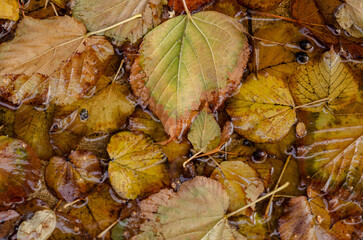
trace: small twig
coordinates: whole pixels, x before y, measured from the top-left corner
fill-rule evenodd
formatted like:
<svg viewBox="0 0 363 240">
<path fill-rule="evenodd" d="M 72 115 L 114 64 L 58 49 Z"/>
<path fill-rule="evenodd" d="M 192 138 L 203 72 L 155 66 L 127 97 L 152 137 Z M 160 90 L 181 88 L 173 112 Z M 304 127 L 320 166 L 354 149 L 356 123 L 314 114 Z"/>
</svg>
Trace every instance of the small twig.
<svg viewBox="0 0 363 240">
<path fill-rule="evenodd" d="M 68 208 L 68 207 L 73 205 L 78 202 L 81 201 L 86 200 L 82 198 L 78 198 L 80 199 L 77 199 L 70 203 L 65 204 L 63 207 L 64 209 Z"/>
<path fill-rule="evenodd" d="M 55 6 L 51 1 L 50 3 L 54 12 L 56 16 L 59 16 Z"/>
<path fill-rule="evenodd" d="M 326 98 L 322 99 L 315 101 L 302 105 L 300 105 L 293 108 L 297 109 L 305 107 L 313 106 L 318 104 L 320 105 L 319 103 L 329 102 L 330 100 L 329 98 Z"/>
<path fill-rule="evenodd" d="M 118 75 L 120 72 L 122 68 L 124 63 L 124 59 L 123 58 L 116 73 L 116 75 L 115 75 L 113 80 L 112 83 L 115 81 L 118 76 Z"/>
<path fill-rule="evenodd" d="M 202 150 L 198 152 L 191 157 L 183 163 L 183 168 L 185 168 L 188 163 L 197 157 L 198 157 L 199 154 L 202 153 Z"/>
<path fill-rule="evenodd" d="M 53 211 L 56 211 L 60 204 L 61 204 L 62 200 L 59 200 L 57 204 L 54 208 Z"/>
<path fill-rule="evenodd" d="M 97 238 L 102 238 L 116 225 L 119 221 L 119 219 L 118 219 L 114 222 L 99 234 L 98 233 Z"/>
<path fill-rule="evenodd" d="M 277 189 L 279 185 L 285 171 L 288 165 L 291 158 L 291 155 L 289 155 L 285 163 L 278 179 L 274 189 L 275 190 Z M 268 216 L 268 212 L 269 214 L 271 204 L 273 200 L 275 194 L 273 194 L 270 199 L 268 203 L 267 207 L 265 211 L 265 218 L 269 217 Z"/>
<path fill-rule="evenodd" d="M 294 198 L 298 196 L 286 195 L 274 195 L 275 198 Z"/>
</svg>

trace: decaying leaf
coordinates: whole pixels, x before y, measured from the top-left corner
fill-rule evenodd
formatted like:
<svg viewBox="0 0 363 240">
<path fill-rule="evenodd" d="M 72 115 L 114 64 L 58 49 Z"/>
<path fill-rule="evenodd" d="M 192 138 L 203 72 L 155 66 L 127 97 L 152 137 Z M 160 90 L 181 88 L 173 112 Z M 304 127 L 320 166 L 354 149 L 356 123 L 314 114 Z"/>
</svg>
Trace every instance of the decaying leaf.
<svg viewBox="0 0 363 240">
<path fill-rule="evenodd" d="M 50 106 L 46 109 L 42 110 L 37 110 L 32 106 L 23 104 L 15 113 L 14 129 L 16 137 L 24 141 L 32 147 L 40 159 L 47 160 L 53 156 L 53 150 L 52 146 L 50 142 L 49 131 L 52 123 L 54 108 Z"/>
<path fill-rule="evenodd" d="M 248 45 L 242 25 L 232 18 L 217 12 L 200 12 L 192 16 L 184 15 L 171 19 L 158 26 L 145 36 L 139 51 L 140 55 L 136 60 L 131 71 L 130 82 L 135 94 L 139 96 L 143 104 L 149 107 L 156 114 L 163 124 L 165 130 L 172 139 L 179 137 L 189 126 L 191 120 L 198 112 L 201 102 L 205 101 L 214 109 L 220 106 L 228 95 L 232 93 L 238 85 L 249 55 Z"/>
<path fill-rule="evenodd" d="M 133 240 L 140 239 L 188 239 L 195 240 L 200 239 L 219 240 L 244 240 L 245 238 L 240 235 L 229 223 L 224 217 L 229 205 L 228 195 L 219 182 L 203 177 L 197 177 L 194 179 L 183 183 L 176 194 L 171 190 L 164 189 L 145 200 L 140 203 L 141 211 L 141 215 L 146 221 L 141 227 L 142 233 L 132 238 Z"/>
<path fill-rule="evenodd" d="M 129 40 L 134 43 L 141 38 L 151 29 L 158 25 L 161 21 L 160 18 L 165 0 L 142 0 L 138 1 L 130 0 L 109 0 L 105 1 L 91 0 L 76 0 L 75 4 L 72 8 L 72 12 L 73 16 L 83 22 L 89 31 L 96 31 L 120 22 L 137 14 L 141 14 L 144 16 L 140 19 L 136 19 L 123 25 L 105 32 L 103 34 L 116 40 L 120 43 Z"/>
<path fill-rule="evenodd" d="M 39 185 L 41 163 L 33 150 L 24 142 L 17 139 L 4 136 L 0 136 L 0 203 L 3 204 L 26 199 L 30 193 L 34 191 Z"/>
<path fill-rule="evenodd" d="M 362 38 L 363 36 L 363 2 L 359 0 L 346 0 L 346 2 L 341 5 L 337 11 L 336 16 L 337 20 L 341 27 L 343 27 L 349 33 L 353 36 L 357 38 Z"/>
<path fill-rule="evenodd" d="M 112 187 L 120 197 L 127 199 L 134 199 L 143 194 L 157 190 L 168 184 L 169 179 L 166 167 L 163 163 L 166 159 L 163 155 L 159 146 L 153 143 L 150 137 L 143 134 L 137 134 L 129 132 L 120 132 L 112 137 L 107 147 L 108 154 L 112 160 L 109 164 L 108 172 Z"/>
<path fill-rule="evenodd" d="M 17 239 L 22 240 L 28 240 L 32 239 L 41 240 L 45 240 L 49 238 L 52 234 L 56 226 L 56 216 L 54 211 L 50 210 L 43 210 L 35 213 L 33 217 L 30 219 L 21 223 L 18 230 L 17 235 Z"/>
<path fill-rule="evenodd" d="M 289 90 L 284 81 L 267 73 L 259 74 L 257 77 L 253 74 L 250 75 L 247 80 L 241 87 L 238 93 L 231 98 L 227 104 L 227 113 L 231 116 L 235 131 L 251 141 L 258 142 L 276 142 L 283 138 L 288 133 L 290 128 L 296 122 L 295 104 Z"/>
<path fill-rule="evenodd" d="M 239 3 L 244 6 L 245 6 L 250 9 L 258 10 L 263 11 L 267 11 L 272 9 L 278 6 L 278 4 L 282 2 L 282 0 L 238 0 L 238 4 Z"/>
<path fill-rule="evenodd" d="M 97 235 L 107 228 L 114 222 L 118 219 L 121 207 L 124 205 L 119 202 L 115 202 L 116 197 L 110 194 L 115 194 L 111 188 L 108 184 L 101 184 L 96 187 L 87 197 L 86 204 L 82 204 L 81 207 L 76 207 L 71 209 L 70 214 L 76 217 L 80 220 L 82 224 L 91 236 L 91 239 L 95 239 Z"/>
<path fill-rule="evenodd" d="M 15 111 L 11 109 L 1 106 L 0 107 L 0 135 L 6 135 L 12 137 L 16 136 L 15 135 L 14 131 L 14 127 Z"/>
<path fill-rule="evenodd" d="M 190 11 L 192 12 L 198 10 L 205 5 L 206 5 L 209 3 L 215 1 L 213 0 L 185 0 L 187 6 L 189 10 Z M 174 11 L 179 14 L 185 11 L 183 4 L 183 0 L 168 0 L 168 6 L 172 8 L 173 10 Z"/>
<path fill-rule="evenodd" d="M 303 146 L 299 147 L 297 153 L 297 158 L 301 161 L 303 173 L 304 176 L 311 180 L 311 185 L 316 189 L 320 189 L 324 192 L 331 193 L 339 196 L 343 199 L 355 200 L 361 204 L 363 203 L 363 177 L 362 173 L 363 169 L 363 137 L 362 114 L 357 114 L 353 115 L 349 114 L 335 115 L 333 116 L 329 113 L 320 113 L 319 117 L 315 122 L 315 128 L 307 134 L 305 138 L 302 140 Z"/>
<path fill-rule="evenodd" d="M 84 227 L 83 226 L 79 219 L 71 215 L 59 212 L 56 212 L 56 227 L 49 239 L 52 240 L 60 240 L 58 239 L 67 240 L 82 240 L 91 239 L 91 237 Z"/>
<path fill-rule="evenodd" d="M 358 92 L 358 78 L 346 64 L 342 62 L 341 57 L 332 50 L 321 55 L 321 58 L 311 61 L 307 64 L 301 66 L 290 79 L 290 88 L 297 105 L 304 105 L 328 98 L 325 104 L 321 102 L 303 108 L 304 110 L 309 111 L 320 112 L 325 108 L 336 109 L 340 109 L 352 102 L 356 99 L 356 95 Z"/>
<path fill-rule="evenodd" d="M 191 142 L 195 150 L 205 152 L 207 152 L 217 148 L 221 139 L 221 131 L 219 126 L 212 114 L 208 113 L 208 111 L 204 110 L 195 118 L 192 124 L 189 131 L 188 136 L 189 141 Z"/>
<path fill-rule="evenodd" d="M 13 210 L 9 210 L 5 211 L 1 211 L 0 214 L 0 238 L 5 240 L 14 229 L 17 223 L 17 222 L 21 217 L 19 213 L 17 211 Z"/>
<path fill-rule="evenodd" d="M 1 97 L 15 104 L 21 104 L 24 102 L 32 102 L 44 104 L 51 102 L 62 105 L 71 103 L 78 99 L 91 94 L 98 79 L 109 58 L 113 53 L 113 47 L 104 37 L 85 37 L 86 30 L 83 24 L 68 16 L 66 16 L 39 20 L 29 17 L 25 17 L 18 25 L 15 37 L 12 41 L 5 43 L 0 46 L 0 60 L 2 64 L 0 68 L 0 83 Z"/>
<path fill-rule="evenodd" d="M 88 192 L 97 184 L 101 182 L 102 178 L 102 170 L 98 159 L 91 152 L 79 151 L 73 151 L 68 157 L 69 160 L 59 157 L 55 157 L 51 158 L 45 170 L 45 180 L 47 184 L 56 194 L 58 198 L 64 198 L 68 203 L 84 196 Z"/>
<path fill-rule="evenodd" d="M 337 239 L 331 232 L 320 225 L 319 220 L 311 211 L 310 204 L 305 196 L 300 196 L 290 200 L 289 205 L 284 216 L 279 219 L 279 231 L 281 239 L 284 240 L 298 239 L 305 240 L 318 240 L 322 239 L 331 240 L 335 240 Z"/>
<path fill-rule="evenodd" d="M 96 133 L 108 133 L 121 129 L 126 122 L 127 118 L 134 110 L 135 103 L 129 98 L 129 90 L 127 87 L 115 82 L 111 83 L 111 80 L 107 77 L 104 76 L 99 80 L 108 82 L 107 86 L 98 90 L 93 97 L 75 102 L 74 104 L 62 107 L 57 109 L 53 122 L 50 135 L 53 141 L 53 144 L 63 153 L 67 153 L 74 148 L 79 143 L 83 136 L 87 136 Z"/>
<path fill-rule="evenodd" d="M 264 184 L 259 175 L 257 171 L 246 163 L 242 161 L 225 161 L 220 164 L 220 168 L 216 168 L 212 173 L 211 178 L 219 181 L 225 188 L 229 196 L 230 202 L 228 210 L 230 211 L 234 211 L 238 209 L 251 202 L 255 201 L 264 190 Z M 249 215 L 253 212 L 253 207 L 243 212 L 240 212 L 240 214 Z"/>
<path fill-rule="evenodd" d="M 0 10 L 1 8 L 0 14 L 0 18 L 4 19 L 8 19 L 13 21 L 17 21 L 19 18 L 19 4 L 17 0 L 0 0 Z"/>
</svg>

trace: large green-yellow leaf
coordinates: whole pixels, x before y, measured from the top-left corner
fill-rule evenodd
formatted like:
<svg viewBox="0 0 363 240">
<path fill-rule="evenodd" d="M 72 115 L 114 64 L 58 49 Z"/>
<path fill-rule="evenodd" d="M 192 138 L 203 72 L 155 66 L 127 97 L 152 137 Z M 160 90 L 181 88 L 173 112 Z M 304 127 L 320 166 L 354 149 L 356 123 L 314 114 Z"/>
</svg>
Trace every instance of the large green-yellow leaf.
<svg viewBox="0 0 363 240">
<path fill-rule="evenodd" d="M 127 40 L 134 42 L 138 40 L 151 29 L 156 26 L 161 22 L 161 16 L 165 0 L 106 0 L 102 1 L 94 0 L 76 0 L 72 9 L 72 15 L 84 23 L 89 31 L 95 31 L 105 28 L 122 21 L 137 14 L 143 14 L 142 18 L 136 19 L 121 26 L 114 28 L 103 33 L 105 35 L 115 39 L 121 43 Z"/>
<path fill-rule="evenodd" d="M 307 135 L 302 141 L 302 145 L 298 148 L 297 157 L 302 163 L 303 174 L 310 179 L 313 187 L 324 192 L 335 194 L 344 199 L 353 200 L 363 204 L 363 141 L 363 121 L 362 114 L 338 114 L 334 115 L 322 112 L 314 122 L 315 126 Z"/>
<path fill-rule="evenodd" d="M 20 104 L 26 101 L 30 101 L 38 103 L 47 104 L 51 101 L 61 105 L 72 103 L 76 100 L 88 95 L 92 94 L 93 89 L 108 61 L 110 55 L 113 55 L 113 46 L 103 37 L 85 37 L 86 30 L 83 24 L 68 16 L 45 19 L 34 19 L 30 17 L 25 17 L 18 25 L 14 39 L 1 45 L 0 48 L 0 59 L 1 63 L 0 70 L 0 83 L 1 97 L 15 104 Z"/>
<path fill-rule="evenodd" d="M 290 128 L 296 121 L 295 105 L 289 90 L 284 81 L 267 73 L 256 75 L 252 74 L 248 77 L 247 81 L 242 85 L 238 93 L 231 98 L 227 104 L 227 113 L 232 117 L 232 121 L 235 127 L 235 131 L 246 138 L 255 142 L 276 142 L 283 138 L 288 133 Z"/>
<path fill-rule="evenodd" d="M 212 114 L 208 113 L 207 111 L 203 110 L 195 119 L 192 124 L 189 131 L 188 136 L 189 141 L 191 142 L 195 150 L 205 152 L 215 149 L 219 144 L 221 135 L 221 131 L 219 126 Z"/>
<path fill-rule="evenodd" d="M 309 62 L 308 64 L 300 66 L 298 70 L 290 77 L 290 88 L 297 105 L 313 104 L 310 106 L 304 107 L 303 109 L 308 111 L 319 112 L 325 107 L 333 109 L 340 109 L 352 102 L 356 99 L 356 95 L 358 91 L 358 78 L 346 64 L 342 62 L 341 58 L 332 49 L 328 52 L 324 53 L 319 59 L 315 59 Z M 330 99 L 323 104 L 314 104 L 312 103 L 326 98 Z"/>
<path fill-rule="evenodd" d="M 228 219 L 225 216 L 229 203 L 229 199 L 227 193 L 219 182 L 214 180 L 203 177 L 197 177 L 194 179 L 183 183 L 176 194 L 171 190 L 165 189 L 141 202 L 141 215 L 146 221 L 141 227 L 142 233 L 132 238 L 133 240 L 140 239 L 166 239 L 181 240 L 185 239 L 196 240 L 202 239 L 207 240 L 244 240 L 245 238 L 238 233 L 233 227 L 229 225 Z"/>
<path fill-rule="evenodd" d="M 117 193 L 117 194 L 126 199 L 134 199 L 143 194 L 154 191 L 159 189 L 168 183 L 169 179 L 166 167 L 163 163 L 166 159 L 162 153 L 160 147 L 152 142 L 151 138 L 143 134 L 137 134 L 129 132 L 120 132 L 112 137 L 107 147 L 107 150 L 112 160 L 109 164 L 108 171 L 112 187 Z"/>
<path fill-rule="evenodd" d="M 140 50 L 140 55 L 136 60 L 133 66 L 130 81 L 135 94 L 140 96 L 142 103 L 149 106 L 152 111 L 156 114 L 163 124 L 165 131 L 173 138 L 177 137 L 187 129 L 193 116 L 197 114 L 202 102 L 207 102 L 214 109 L 220 106 L 228 95 L 234 91 L 240 82 L 241 77 L 249 55 L 248 45 L 242 25 L 232 18 L 217 12 L 200 12 L 192 16 L 179 16 L 169 20 L 155 28 L 144 37 Z"/>
</svg>

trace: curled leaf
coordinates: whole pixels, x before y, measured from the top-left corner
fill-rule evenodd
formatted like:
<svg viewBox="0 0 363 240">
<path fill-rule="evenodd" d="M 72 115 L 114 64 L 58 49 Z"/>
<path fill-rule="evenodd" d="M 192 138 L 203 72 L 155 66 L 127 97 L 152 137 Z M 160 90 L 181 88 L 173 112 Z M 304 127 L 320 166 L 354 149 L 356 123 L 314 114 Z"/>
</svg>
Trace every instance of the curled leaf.
<svg viewBox="0 0 363 240">
<path fill-rule="evenodd" d="M 49 238 L 53 232 L 56 226 L 56 216 L 53 210 L 43 210 L 35 213 L 33 217 L 30 219 L 21 223 L 18 230 L 17 235 L 17 239 L 22 240 L 34 239 L 41 240 L 45 240 Z"/>
<path fill-rule="evenodd" d="M 256 78 L 254 74 L 250 75 L 247 80 L 241 87 L 238 93 L 231 98 L 227 104 L 227 113 L 231 116 L 235 131 L 250 140 L 256 142 L 276 142 L 283 138 L 288 133 L 290 128 L 296 122 L 295 104 L 289 90 L 284 81 L 269 74 L 258 74 Z"/>
<path fill-rule="evenodd" d="M 189 127 L 192 118 L 196 115 L 202 102 L 212 105 L 213 109 L 219 107 L 229 94 L 233 93 L 239 83 L 249 55 L 248 43 L 242 25 L 232 18 L 217 12 L 200 12 L 192 16 L 179 16 L 163 23 L 146 35 L 140 48 L 140 55 L 136 60 L 131 70 L 130 82 L 135 94 L 140 96 L 142 103 L 150 108 L 162 122 L 165 130 L 173 140 L 178 137 Z"/>
<path fill-rule="evenodd" d="M 166 167 L 163 163 L 166 159 L 163 155 L 159 146 L 153 143 L 151 139 L 143 134 L 137 134 L 129 132 L 120 132 L 112 137 L 107 147 L 107 150 L 112 160 L 109 164 L 108 171 L 112 187 L 120 197 L 127 199 L 134 199 L 143 194 L 157 190 L 164 186 L 169 182 Z"/>
</svg>

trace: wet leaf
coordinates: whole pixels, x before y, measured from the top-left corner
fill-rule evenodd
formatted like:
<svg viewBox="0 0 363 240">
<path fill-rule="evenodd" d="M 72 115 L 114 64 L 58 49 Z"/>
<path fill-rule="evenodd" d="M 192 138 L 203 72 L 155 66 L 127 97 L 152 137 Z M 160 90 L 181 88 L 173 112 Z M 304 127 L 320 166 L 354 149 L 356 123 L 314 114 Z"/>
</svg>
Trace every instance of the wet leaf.
<svg viewBox="0 0 363 240">
<path fill-rule="evenodd" d="M 137 134 L 129 132 L 120 132 L 112 137 L 107 147 L 108 154 L 112 160 L 109 164 L 108 171 L 112 187 L 120 197 L 127 199 L 134 199 L 148 192 L 152 192 L 159 189 L 168 184 L 169 180 L 166 166 L 162 163 L 166 160 L 161 151 L 160 147 L 152 142 L 150 138 L 143 134 Z"/>
<path fill-rule="evenodd" d="M 8 210 L 6 211 L 1 211 L 0 214 L 0 238 L 2 239 L 6 239 L 6 238 L 14 229 L 17 223 L 20 218 L 21 217 L 19 213 L 14 210 Z"/>
<path fill-rule="evenodd" d="M 190 128 L 188 135 L 189 140 L 192 144 L 195 150 L 205 152 L 207 152 L 217 148 L 221 139 L 221 131 L 219 126 L 212 114 L 208 113 L 209 112 L 203 109 L 197 116 L 194 120 Z"/>
<path fill-rule="evenodd" d="M 4 19 L 8 19 L 13 21 L 17 21 L 19 18 L 19 4 L 17 0 L 1 0 L 0 3 L 0 7 L 1 11 L 0 14 L 0 18 Z"/>
<path fill-rule="evenodd" d="M 363 2 L 359 0 L 346 0 L 346 2 L 341 5 L 338 10 L 336 14 L 336 16 L 337 20 L 341 27 L 348 31 L 351 35 L 357 38 L 362 38 L 363 36 Z"/>
<path fill-rule="evenodd" d="M 338 239 L 341 240 L 361 239 L 363 238 L 363 227 L 361 223 L 359 223 L 360 219 L 357 220 L 359 221 L 354 221 L 342 220 L 334 224 L 331 230 Z"/>
<path fill-rule="evenodd" d="M 271 240 L 269 228 L 270 227 L 264 218 L 255 213 L 254 215 L 250 217 L 244 216 L 239 216 L 237 220 L 234 222 L 238 225 L 238 229 L 239 233 L 248 239 L 263 240 Z"/>
<path fill-rule="evenodd" d="M 244 239 L 228 222 L 224 217 L 229 205 L 228 195 L 219 182 L 203 177 L 197 177 L 194 179 L 183 183 L 177 193 L 165 189 L 143 201 L 140 203 L 141 211 L 141 215 L 146 221 L 141 227 L 142 233 L 131 239 L 150 239 L 150 237 L 166 239 L 222 239 L 226 240 L 235 239 Z"/>
<path fill-rule="evenodd" d="M 49 239 L 52 240 L 56 240 L 60 239 L 65 240 L 82 240 L 91 239 L 90 235 L 89 234 L 83 226 L 79 219 L 71 215 L 59 212 L 56 212 L 56 227 Z"/>
<path fill-rule="evenodd" d="M 84 196 L 88 192 L 97 184 L 101 182 L 102 178 L 102 170 L 98 159 L 91 152 L 79 151 L 73 151 L 68 157 L 69 160 L 59 157 L 54 157 L 50 159 L 50 161 L 45 170 L 45 180 L 47 184 L 56 194 L 58 198 L 65 199 L 68 203 Z"/>
<path fill-rule="evenodd" d="M 67 16 L 39 20 L 29 17 L 25 17 L 18 25 L 15 37 L 12 41 L 4 43 L 0 47 L 0 60 L 2 63 L 0 70 L 0 81 L 1 97 L 15 104 L 32 101 L 33 102 L 47 104 L 51 101 L 59 105 L 69 104 L 91 93 L 103 69 L 108 62 L 109 56 L 113 54 L 113 49 L 110 43 L 104 37 L 84 37 L 86 30 L 82 24 Z"/>
<path fill-rule="evenodd" d="M 238 3 L 250 9 L 258 10 L 263 11 L 267 11 L 275 8 L 283 1 L 281 0 L 238 0 Z"/>
<path fill-rule="evenodd" d="M 234 211 L 256 200 L 259 196 L 264 190 L 264 184 L 259 175 L 257 171 L 252 167 L 246 163 L 242 161 L 225 161 L 220 164 L 220 169 L 219 167 L 214 170 L 211 176 L 211 178 L 219 181 L 225 188 L 229 196 L 230 202 L 228 210 L 230 211 Z M 249 215 L 253 212 L 254 207 L 252 207 L 240 213 L 240 214 Z"/>
<path fill-rule="evenodd" d="M 289 205 L 284 216 L 279 219 L 279 230 L 280 236 L 282 240 L 296 239 L 307 240 L 333 239 L 336 239 L 335 236 L 322 226 L 319 223 L 319 221 L 316 216 L 312 213 L 310 208 L 310 204 L 305 196 L 300 196 L 290 200 Z"/>
<path fill-rule="evenodd" d="M 310 131 L 302 141 L 303 145 L 298 148 L 297 157 L 302 164 L 300 168 L 304 176 L 311 180 L 311 185 L 316 189 L 320 189 L 324 192 L 337 195 L 344 199 L 354 200 L 362 204 L 363 188 L 362 174 L 363 168 L 363 156 L 362 152 L 363 148 L 363 136 L 362 115 L 356 114 L 357 115 L 345 114 L 332 116 L 328 113 L 320 113 L 319 118 L 314 122 L 316 127 Z"/>
<path fill-rule="evenodd" d="M 232 93 L 238 85 L 249 55 L 248 45 L 243 28 L 236 20 L 217 12 L 200 12 L 192 16 L 179 16 L 163 23 L 146 35 L 140 48 L 140 55 L 133 65 L 130 78 L 130 82 L 135 94 L 140 96 L 142 103 L 149 106 L 161 121 L 166 132 L 170 135 L 171 139 L 178 137 L 182 132 L 186 130 L 191 120 L 198 112 L 201 102 L 206 102 L 216 108 L 222 104 L 228 94 Z"/>
<path fill-rule="evenodd" d="M 283 138 L 288 133 L 290 128 L 296 121 L 295 105 L 289 90 L 284 81 L 267 73 L 257 75 L 251 74 L 242 86 L 237 94 L 230 99 L 227 104 L 227 113 L 231 116 L 235 131 L 250 140 L 256 142 L 276 142 Z"/>
<path fill-rule="evenodd" d="M 109 82 L 109 85 L 101 89 L 92 97 L 58 109 L 55 115 L 51 132 L 51 136 L 53 143 L 62 153 L 66 153 L 75 148 L 75 147 L 81 140 L 83 136 L 87 136 L 96 133 L 108 133 L 121 129 L 126 122 L 127 118 L 134 110 L 135 103 L 129 98 L 129 91 L 127 87 L 116 82 L 110 83 L 111 80 L 107 77 L 103 76 L 100 80 L 104 80 Z"/>
<path fill-rule="evenodd" d="M 39 183 L 41 162 L 37 157 L 34 151 L 24 142 L 17 139 L 4 136 L 0 136 L 0 204 L 7 203 L 24 199 L 38 187 Z"/>
<path fill-rule="evenodd" d="M 56 216 L 53 210 L 44 210 L 36 212 L 32 218 L 28 220 L 21 223 L 18 230 L 17 235 L 17 239 L 21 240 L 30 239 L 45 240 L 49 238 L 53 232 L 55 228 L 56 224 Z"/>
<path fill-rule="evenodd" d="M 342 108 L 355 100 L 358 89 L 358 78 L 333 50 L 332 50 L 323 54 L 321 58 L 313 60 L 307 64 L 300 67 L 291 78 L 290 84 L 290 88 L 297 105 L 303 105 L 312 103 L 326 98 L 330 99 L 326 103 L 314 104 L 302 109 L 309 111 L 319 112 L 323 110 L 323 108 L 334 109 L 338 109 Z"/>
<path fill-rule="evenodd" d="M 1 106 L 0 107 L 0 135 L 6 135 L 12 137 L 16 136 L 15 135 L 14 130 L 14 125 L 15 111 L 12 110 L 8 108 Z"/>
<path fill-rule="evenodd" d="M 187 6 L 189 10 L 190 11 L 192 12 L 198 10 L 202 7 L 206 5 L 211 2 L 214 2 L 214 0 L 185 0 Z M 177 14 L 179 14 L 185 11 L 184 8 L 183 4 L 183 0 L 168 0 L 168 6 L 172 8 Z"/>
<path fill-rule="evenodd" d="M 27 105 L 22 105 L 15 113 L 14 129 L 17 137 L 18 138 L 26 142 L 36 153 L 42 160 L 47 160 L 53 156 L 53 150 L 52 146 L 50 142 L 49 131 L 52 123 L 53 117 L 54 108 L 50 106 L 48 109 L 40 110 L 35 109 L 33 106 Z"/>
<path fill-rule="evenodd" d="M 119 27 L 107 31 L 102 34 L 115 39 L 120 43 L 129 40 L 133 43 L 143 37 L 148 31 L 156 26 L 161 22 L 160 18 L 163 8 L 164 0 L 143 0 L 139 1 L 127 0 L 109 0 L 100 2 L 96 0 L 76 0 L 75 4 L 72 8 L 72 12 L 73 16 L 84 23 L 89 31 L 96 31 L 120 22 L 137 14 L 141 14 L 144 16 L 140 19 L 136 19 Z"/>
<path fill-rule="evenodd" d="M 82 224 L 91 236 L 92 240 L 94 238 L 118 219 L 121 207 L 123 206 L 121 203 L 116 201 L 117 198 L 114 197 L 114 193 L 111 188 L 108 184 L 103 184 L 96 187 L 87 197 L 87 201 L 86 203 L 71 209 L 70 214 L 76 217 L 80 220 Z"/>
</svg>

